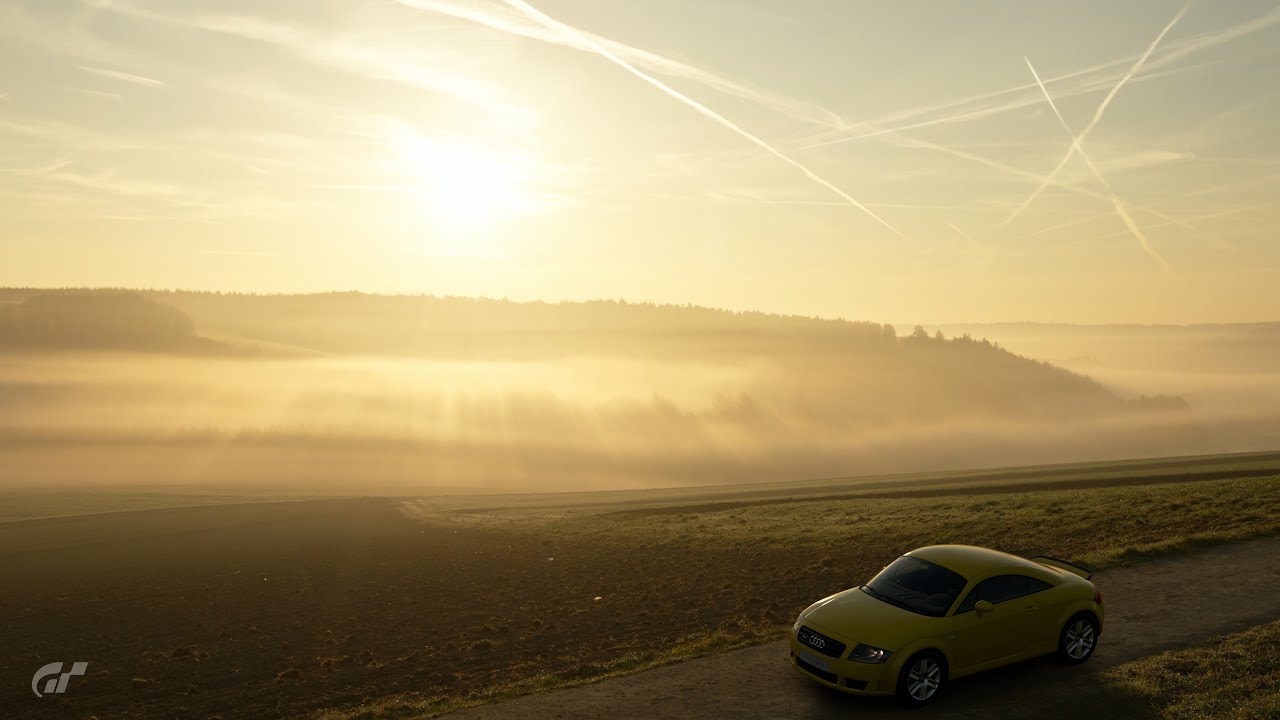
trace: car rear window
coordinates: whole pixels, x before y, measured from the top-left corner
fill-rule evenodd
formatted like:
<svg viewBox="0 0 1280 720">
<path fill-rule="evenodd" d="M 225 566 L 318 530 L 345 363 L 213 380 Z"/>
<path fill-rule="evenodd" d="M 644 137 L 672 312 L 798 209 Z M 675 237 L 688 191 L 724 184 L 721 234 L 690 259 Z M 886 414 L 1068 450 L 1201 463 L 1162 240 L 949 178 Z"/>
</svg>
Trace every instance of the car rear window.
<svg viewBox="0 0 1280 720">
<path fill-rule="evenodd" d="M 1028 587 L 1028 595 L 1050 589 L 1054 586 L 1049 583 L 1033 578 L 1027 577 Z"/>
</svg>

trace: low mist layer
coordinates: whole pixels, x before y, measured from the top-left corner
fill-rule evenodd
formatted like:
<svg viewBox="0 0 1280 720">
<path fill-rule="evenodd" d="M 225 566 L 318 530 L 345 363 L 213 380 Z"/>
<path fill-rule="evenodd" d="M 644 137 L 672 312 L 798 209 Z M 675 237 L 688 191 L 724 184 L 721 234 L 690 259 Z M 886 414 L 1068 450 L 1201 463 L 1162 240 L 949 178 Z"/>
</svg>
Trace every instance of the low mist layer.
<svg viewBox="0 0 1280 720">
<path fill-rule="evenodd" d="M 1013 354 L 986 340 L 914 331 L 902 337 L 886 325 L 607 302 L 558 305 L 477 300 L 353 295 L 259 297 L 185 293 L 122 297 L 119 293 L 7 291 L 9 326 L 0 324 L 0 401 L 2 421 L 0 481 L 8 485 L 111 483 L 306 485 L 344 492 L 395 489 L 577 489 L 702 484 L 1033 463 L 1265 449 L 1280 440 L 1273 412 L 1250 403 L 1220 403 L 1203 410 L 1146 382 L 1127 388 Z M 152 333 L 147 322 L 181 330 L 177 343 L 171 330 Z"/>
</svg>

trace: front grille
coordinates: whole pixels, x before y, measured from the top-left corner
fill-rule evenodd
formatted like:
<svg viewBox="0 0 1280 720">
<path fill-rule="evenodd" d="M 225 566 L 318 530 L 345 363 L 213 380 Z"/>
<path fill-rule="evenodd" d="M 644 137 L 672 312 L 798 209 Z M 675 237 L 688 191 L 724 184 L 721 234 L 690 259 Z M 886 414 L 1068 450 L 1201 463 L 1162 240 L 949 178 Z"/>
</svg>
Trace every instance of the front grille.
<svg viewBox="0 0 1280 720">
<path fill-rule="evenodd" d="M 798 656 L 793 656 L 801 669 L 808 673 L 825 680 L 830 683 L 836 684 L 838 680 L 838 676 L 834 673 L 828 672 L 820 669 L 808 663 L 802 658 Z"/>
<path fill-rule="evenodd" d="M 820 653 L 837 659 L 842 657 L 846 649 L 845 644 L 812 630 L 803 625 L 799 630 L 797 638 L 800 643 Z"/>
</svg>

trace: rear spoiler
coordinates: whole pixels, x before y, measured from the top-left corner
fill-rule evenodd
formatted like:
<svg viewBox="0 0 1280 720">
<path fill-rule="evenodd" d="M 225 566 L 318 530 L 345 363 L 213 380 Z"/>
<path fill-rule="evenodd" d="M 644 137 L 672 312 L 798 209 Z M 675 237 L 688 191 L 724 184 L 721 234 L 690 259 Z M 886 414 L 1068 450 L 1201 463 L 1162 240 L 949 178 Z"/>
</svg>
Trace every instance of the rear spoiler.
<svg viewBox="0 0 1280 720">
<path fill-rule="evenodd" d="M 1068 571 L 1081 577 L 1087 580 L 1091 579 L 1094 574 L 1092 570 L 1086 567 L 1053 557 L 1047 556 L 1036 556 L 1031 558 L 1032 561 L 1045 565 Z"/>
</svg>

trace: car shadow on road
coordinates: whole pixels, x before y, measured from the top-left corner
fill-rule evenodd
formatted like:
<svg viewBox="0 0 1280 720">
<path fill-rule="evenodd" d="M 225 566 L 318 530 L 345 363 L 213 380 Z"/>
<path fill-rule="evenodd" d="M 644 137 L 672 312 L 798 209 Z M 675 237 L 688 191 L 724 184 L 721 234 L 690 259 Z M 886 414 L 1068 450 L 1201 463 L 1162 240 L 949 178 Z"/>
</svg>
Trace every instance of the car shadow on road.
<svg viewBox="0 0 1280 720">
<path fill-rule="evenodd" d="M 1104 666 L 1065 667 L 1049 656 L 957 680 L 947 685 L 944 695 L 931 705 L 918 709 L 904 708 L 892 697 L 860 697 L 845 694 L 813 685 L 819 718 L 931 718 L 1025 720 L 1056 720 L 1069 718 L 1154 720 L 1158 714 L 1147 698 L 1136 692 L 1103 680 Z"/>
</svg>

